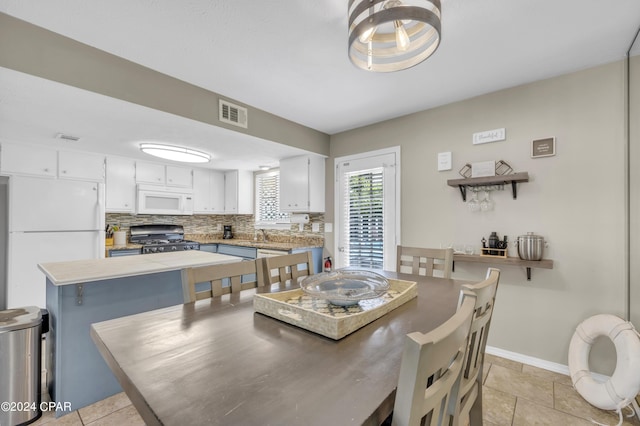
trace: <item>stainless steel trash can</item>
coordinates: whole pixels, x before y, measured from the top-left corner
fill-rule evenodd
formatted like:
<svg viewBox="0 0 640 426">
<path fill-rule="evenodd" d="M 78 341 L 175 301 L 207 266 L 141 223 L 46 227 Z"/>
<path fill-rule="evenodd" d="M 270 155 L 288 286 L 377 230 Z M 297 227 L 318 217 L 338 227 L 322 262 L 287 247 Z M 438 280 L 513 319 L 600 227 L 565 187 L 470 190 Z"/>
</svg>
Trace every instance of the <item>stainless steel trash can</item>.
<svg viewBox="0 0 640 426">
<path fill-rule="evenodd" d="M 41 309 L 36 307 L 25 307 L 0 311 L 0 384 L 0 405 L 0 426 L 11 426 L 31 423 L 38 419 L 42 413 L 40 406 L 41 400 L 41 358 L 42 316 Z"/>
</svg>

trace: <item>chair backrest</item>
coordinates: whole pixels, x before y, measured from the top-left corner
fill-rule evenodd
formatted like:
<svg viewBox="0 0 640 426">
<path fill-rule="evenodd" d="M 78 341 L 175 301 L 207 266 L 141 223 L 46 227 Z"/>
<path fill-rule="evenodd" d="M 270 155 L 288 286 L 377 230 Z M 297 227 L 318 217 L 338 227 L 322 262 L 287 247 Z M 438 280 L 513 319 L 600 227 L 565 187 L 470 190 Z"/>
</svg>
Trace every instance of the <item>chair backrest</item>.
<svg viewBox="0 0 640 426">
<path fill-rule="evenodd" d="M 409 274 L 419 275 L 434 276 L 434 270 L 441 270 L 443 277 L 449 279 L 451 275 L 453 267 L 453 248 L 443 249 L 422 248 L 399 246 L 397 248 L 397 263 L 396 272 L 405 272 L 407 267 L 411 268 Z M 420 272 L 424 270 L 424 275 Z"/>
<path fill-rule="evenodd" d="M 459 304 L 460 308 L 466 294 L 471 294 L 475 296 L 474 318 L 472 322 L 468 348 L 466 354 L 460 389 L 460 412 L 463 417 L 467 415 L 478 394 L 479 373 L 484 361 L 485 350 L 492 316 L 494 309 L 496 295 L 501 271 L 495 268 L 488 268 L 485 280 L 473 285 L 463 285 Z"/>
<path fill-rule="evenodd" d="M 465 297 L 460 308 L 450 319 L 434 330 L 426 334 L 416 332 L 408 334 L 405 341 L 392 420 L 392 425 L 405 426 L 420 425 L 424 417 L 426 425 L 443 425 L 456 424 L 455 414 L 457 410 L 450 408 L 451 404 L 455 405 L 458 400 L 458 390 L 475 304 L 475 297 L 470 294 Z"/>
<path fill-rule="evenodd" d="M 314 274 L 312 255 L 311 251 L 272 257 L 266 257 L 261 259 L 263 264 L 263 273 L 258 275 L 260 285 L 270 285 L 278 282 L 283 283 L 290 280 L 295 283 L 301 277 Z"/>
<path fill-rule="evenodd" d="M 257 272 L 256 261 L 240 261 L 235 263 L 220 264 L 198 267 L 185 268 L 182 272 L 183 298 L 185 303 L 223 295 L 224 294 L 238 292 L 245 289 L 258 287 L 259 283 L 255 280 L 250 280 L 250 276 L 255 276 Z M 195 286 L 200 283 L 209 283 L 207 288 L 198 291 Z"/>
</svg>

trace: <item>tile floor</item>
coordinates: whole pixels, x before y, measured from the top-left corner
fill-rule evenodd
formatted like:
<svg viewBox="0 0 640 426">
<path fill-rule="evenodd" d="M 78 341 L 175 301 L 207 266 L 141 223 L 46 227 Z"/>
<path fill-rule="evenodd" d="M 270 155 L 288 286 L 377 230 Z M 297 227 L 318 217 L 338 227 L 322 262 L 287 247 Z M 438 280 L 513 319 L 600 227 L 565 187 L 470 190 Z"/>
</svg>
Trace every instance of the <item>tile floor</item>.
<svg viewBox="0 0 640 426">
<path fill-rule="evenodd" d="M 615 425 L 619 422 L 616 414 L 599 410 L 588 404 L 572 387 L 570 377 L 491 355 L 486 355 L 484 372 L 483 405 L 485 426 L 536 426 L 540 425 L 559 426 L 594 426 L 592 420 L 604 424 Z M 129 426 L 144 425 L 144 422 L 123 392 L 56 419 L 52 413 L 45 413 L 34 425 L 88 425 L 92 426 L 125 425 Z M 640 426 L 640 420 L 636 417 L 625 419 L 624 425 Z"/>
</svg>

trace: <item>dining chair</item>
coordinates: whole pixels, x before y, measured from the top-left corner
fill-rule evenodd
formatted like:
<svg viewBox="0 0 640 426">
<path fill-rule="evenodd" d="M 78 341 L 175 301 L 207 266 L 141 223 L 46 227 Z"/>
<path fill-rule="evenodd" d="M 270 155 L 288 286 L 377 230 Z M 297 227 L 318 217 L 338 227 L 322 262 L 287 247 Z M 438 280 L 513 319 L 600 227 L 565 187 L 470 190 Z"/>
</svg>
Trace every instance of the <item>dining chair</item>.
<svg viewBox="0 0 640 426">
<path fill-rule="evenodd" d="M 267 257 L 258 260 L 262 260 L 262 273 L 258 274 L 259 285 L 269 286 L 275 283 L 284 283 L 290 280 L 295 283 L 301 278 L 310 275 L 314 274 L 312 255 L 311 251 L 297 253 L 279 256 Z"/>
<path fill-rule="evenodd" d="M 475 297 L 471 292 L 467 292 L 458 311 L 442 325 L 428 333 L 413 332 L 406 336 L 401 363 L 399 378 L 391 424 L 399 426 L 430 425 L 446 425 L 458 423 L 455 417 L 458 411 L 455 406 L 459 400 L 458 392 L 475 304 Z"/>
<path fill-rule="evenodd" d="M 410 274 L 419 275 L 434 276 L 434 270 L 442 271 L 443 278 L 450 279 L 453 267 L 453 248 L 441 249 L 409 247 L 397 245 L 397 260 L 396 271 L 399 273 L 405 271 L 407 267 L 410 268 Z M 420 272 L 424 269 L 424 274 Z"/>
<path fill-rule="evenodd" d="M 259 285 L 256 279 L 250 280 L 250 277 L 255 277 L 257 273 L 256 262 L 246 260 L 232 263 L 211 265 L 198 267 L 185 268 L 182 272 L 183 298 L 185 303 L 194 302 L 194 301 L 219 296 L 230 293 L 235 293 L 245 289 L 254 288 Z M 208 283 L 208 287 L 203 290 L 197 290 L 196 285 L 201 283 Z M 223 286 L 223 280 L 230 283 L 228 286 Z"/>
<path fill-rule="evenodd" d="M 463 292 L 472 292 L 475 296 L 475 302 L 474 313 L 469 340 L 469 344 L 466 353 L 461 381 L 459 397 L 459 419 L 469 418 L 471 426 L 475 424 L 482 424 L 481 412 L 470 413 L 471 408 L 474 403 L 481 395 L 482 378 L 480 374 L 483 366 L 486 344 L 495 303 L 495 299 L 501 271 L 496 268 L 488 268 L 485 280 L 473 285 L 463 285 L 459 305 L 461 309 L 464 297 Z"/>
</svg>

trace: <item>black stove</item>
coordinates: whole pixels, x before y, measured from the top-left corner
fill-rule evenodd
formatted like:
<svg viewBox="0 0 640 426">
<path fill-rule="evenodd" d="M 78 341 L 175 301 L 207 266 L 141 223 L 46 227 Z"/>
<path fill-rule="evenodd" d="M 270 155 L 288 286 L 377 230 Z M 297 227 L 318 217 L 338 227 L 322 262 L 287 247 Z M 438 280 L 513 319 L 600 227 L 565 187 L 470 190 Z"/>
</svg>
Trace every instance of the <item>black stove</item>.
<svg viewBox="0 0 640 426">
<path fill-rule="evenodd" d="M 190 250 L 200 250 L 199 242 L 184 240 L 184 230 L 182 225 L 176 225 L 154 224 L 152 225 L 141 225 L 131 226 L 130 231 L 130 243 L 135 244 L 142 244 L 142 254 Z"/>
</svg>

